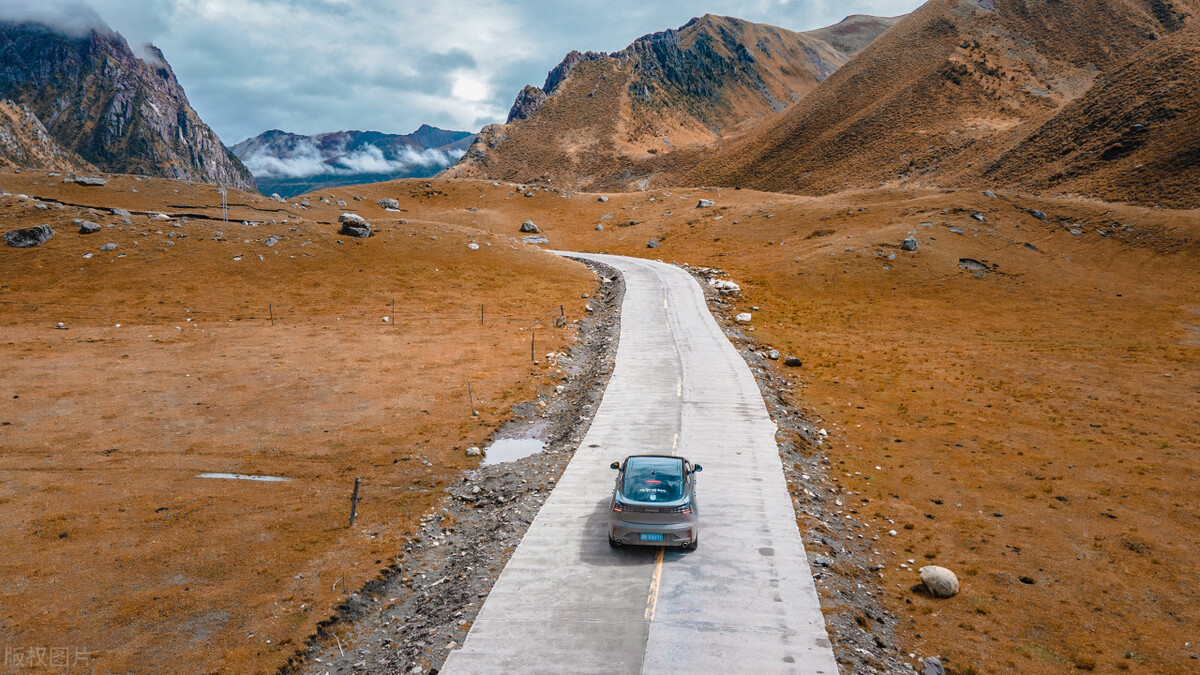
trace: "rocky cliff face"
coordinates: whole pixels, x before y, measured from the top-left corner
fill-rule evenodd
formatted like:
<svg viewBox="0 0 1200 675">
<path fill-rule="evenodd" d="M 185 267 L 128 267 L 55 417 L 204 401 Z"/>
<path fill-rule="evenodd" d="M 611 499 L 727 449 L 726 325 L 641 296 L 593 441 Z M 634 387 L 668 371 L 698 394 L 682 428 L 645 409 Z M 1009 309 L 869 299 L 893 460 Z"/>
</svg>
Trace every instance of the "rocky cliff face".
<svg viewBox="0 0 1200 675">
<path fill-rule="evenodd" d="M 151 175 L 251 189 L 253 184 L 250 174 L 192 109 L 183 90 L 160 51 L 150 46 L 146 61 L 136 57 L 120 34 L 101 28 L 76 38 L 36 23 L 0 23 L 0 96 L 22 105 L 38 119 L 60 147 L 81 157 L 101 171 Z"/>
<path fill-rule="evenodd" d="M 271 130 L 233 146 L 232 150 L 252 172 L 258 188 L 266 194 L 278 193 L 282 196 L 291 196 L 318 189 L 391 180 L 399 178 L 431 176 L 455 163 L 474 139 L 474 135 L 468 132 L 445 130 L 423 124 L 417 131 L 404 135 L 388 134 L 372 131 L 343 131 L 307 136 Z"/>
<path fill-rule="evenodd" d="M 549 72 L 543 87 L 526 86 L 518 96 L 506 124 L 486 127 L 467 154 L 446 175 L 532 182 L 538 179 L 564 184 L 616 187 L 633 184 L 653 172 L 677 149 L 703 145 L 738 131 L 742 126 L 776 114 L 802 98 L 896 20 L 854 16 L 841 24 L 841 32 L 800 33 L 726 17 L 705 15 L 680 28 L 644 36 L 624 50 L 610 54 L 573 51 Z"/>
<path fill-rule="evenodd" d="M 45 128 L 37 117 L 28 108 L 10 101 L 0 101 L 0 168 L 34 168 L 58 171 L 95 171 L 95 167 L 74 153 L 63 149 Z"/>
</svg>

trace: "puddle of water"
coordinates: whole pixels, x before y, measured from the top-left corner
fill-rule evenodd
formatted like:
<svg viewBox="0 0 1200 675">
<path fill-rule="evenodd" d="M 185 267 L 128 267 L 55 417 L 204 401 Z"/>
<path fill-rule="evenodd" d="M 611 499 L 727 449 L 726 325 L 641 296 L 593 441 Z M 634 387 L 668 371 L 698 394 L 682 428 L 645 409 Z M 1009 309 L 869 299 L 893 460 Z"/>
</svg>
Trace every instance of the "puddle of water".
<svg viewBox="0 0 1200 675">
<path fill-rule="evenodd" d="M 282 477 L 270 476 L 249 475 L 229 473 L 205 473 L 195 476 L 199 478 L 246 480 L 264 482 L 287 482 L 292 479 Z"/>
<path fill-rule="evenodd" d="M 537 439 L 524 438 L 522 439 L 504 439 L 496 440 L 492 445 L 485 449 L 482 465 L 490 465 L 517 460 L 543 451 L 546 443 Z"/>
</svg>

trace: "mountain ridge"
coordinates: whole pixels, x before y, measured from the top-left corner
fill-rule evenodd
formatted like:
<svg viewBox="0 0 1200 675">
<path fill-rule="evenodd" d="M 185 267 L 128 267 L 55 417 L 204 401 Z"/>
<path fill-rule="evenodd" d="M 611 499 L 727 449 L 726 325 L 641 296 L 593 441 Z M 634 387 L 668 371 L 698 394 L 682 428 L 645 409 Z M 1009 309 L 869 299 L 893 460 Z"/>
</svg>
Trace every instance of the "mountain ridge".
<svg viewBox="0 0 1200 675">
<path fill-rule="evenodd" d="M 642 36 L 621 51 L 609 53 L 572 51 L 548 73 L 543 87 L 526 86 L 517 97 L 507 124 L 486 126 L 462 160 L 445 173 L 445 177 L 498 179 L 522 182 L 540 181 L 596 187 L 635 182 L 638 177 L 655 171 L 636 167 L 681 149 L 713 142 L 781 111 L 802 99 L 853 56 L 830 45 L 836 26 L 803 33 L 708 13 L 677 28 Z M 850 16 L 839 25 L 844 47 L 867 44 L 899 19 Z"/>
<path fill-rule="evenodd" d="M 73 36 L 37 22 L 0 21 L 0 98 L 10 99 L 35 115 L 59 145 L 104 172 L 142 174 L 245 188 L 252 186 L 250 173 L 227 149 L 194 110 L 161 51 L 148 45 L 144 59 L 136 56 L 122 36 L 104 26 Z"/>
</svg>

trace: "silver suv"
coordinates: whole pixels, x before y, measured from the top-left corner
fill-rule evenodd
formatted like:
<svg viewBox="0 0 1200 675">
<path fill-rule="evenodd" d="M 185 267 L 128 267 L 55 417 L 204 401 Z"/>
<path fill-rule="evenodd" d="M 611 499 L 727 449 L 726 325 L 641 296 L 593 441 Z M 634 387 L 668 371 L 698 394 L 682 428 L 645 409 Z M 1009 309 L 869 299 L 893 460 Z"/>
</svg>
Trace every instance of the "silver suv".
<svg viewBox="0 0 1200 675">
<path fill-rule="evenodd" d="M 680 457 L 657 455 L 636 455 L 628 457 L 621 463 L 613 462 L 610 468 L 619 471 L 610 503 L 609 531 L 608 535 L 610 546 L 633 545 L 695 547 L 699 541 L 695 475 L 703 469 Z"/>
</svg>

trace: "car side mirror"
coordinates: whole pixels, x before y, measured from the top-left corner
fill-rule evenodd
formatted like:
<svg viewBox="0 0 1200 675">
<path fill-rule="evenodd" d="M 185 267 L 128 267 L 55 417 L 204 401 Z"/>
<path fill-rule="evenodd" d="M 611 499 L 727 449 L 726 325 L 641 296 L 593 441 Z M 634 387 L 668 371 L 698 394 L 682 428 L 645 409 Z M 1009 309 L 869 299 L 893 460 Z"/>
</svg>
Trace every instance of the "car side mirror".
<svg viewBox="0 0 1200 675">
<path fill-rule="evenodd" d="M 615 470 L 619 470 L 620 467 L 619 462 L 613 462 L 610 466 L 610 468 Z"/>
<path fill-rule="evenodd" d="M 700 465 L 694 465 L 693 469 L 693 473 L 697 473 L 702 471 L 703 469 L 704 468 Z"/>
</svg>

